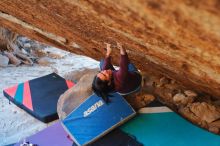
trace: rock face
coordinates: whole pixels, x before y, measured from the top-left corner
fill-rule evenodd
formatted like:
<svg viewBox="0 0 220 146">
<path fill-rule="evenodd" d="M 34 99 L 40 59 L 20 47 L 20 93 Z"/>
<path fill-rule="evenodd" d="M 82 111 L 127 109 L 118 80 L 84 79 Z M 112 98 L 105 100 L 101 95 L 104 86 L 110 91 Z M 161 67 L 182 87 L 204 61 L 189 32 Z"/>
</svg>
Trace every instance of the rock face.
<svg viewBox="0 0 220 146">
<path fill-rule="evenodd" d="M 74 87 L 69 89 L 63 94 L 60 97 L 57 104 L 57 111 L 60 118 L 63 119 L 72 111 L 77 107 L 86 99 L 92 94 L 92 83 L 94 76 L 98 73 L 99 69 L 98 68 L 92 69 L 87 68 L 87 69 L 82 70 L 78 71 L 74 71 L 67 73 L 64 77 L 65 79 L 70 80 L 77 83 Z M 135 110 L 139 110 L 139 109 L 144 107 L 155 99 L 155 97 L 151 94 L 147 93 L 147 91 L 143 90 L 146 88 L 142 87 L 144 88 L 139 91 L 141 92 L 131 94 L 123 97 L 125 97 L 125 98 L 128 102 Z"/>
<path fill-rule="evenodd" d="M 79 72 L 75 72 L 74 74 L 68 74 L 70 75 L 66 76 L 66 79 L 70 79 L 73 81 L 77 81 L 77 83 L 74 87 L 69 89 L 63 94 L 60 97 L 57 104 L 57 110 L 59 117 L 59 118 L 63 119 L 72 111 L 77 107 L 86 99 L 92 94 L 92 87 L 91 89 L 93 79 L 96 74 L 97 74 L 98 70 L 98 69 L 91 70 L 87 69 L 84 70 Z M 79 75 L 77 76 L 73 76 L 77 74 Z M 79 76 L 80 73 L 81 76 Z"/>
<path fill-rule="evenodd" d="M 128 53 L 131 59 L 142 71 L 149 72 L 149 70 L 153 72 L 158 72 L 179 82 L 198 91 L 203 91 L 216 96 L 220 96 L 220 32 L 220 10 L 220 2 L 217 0 L 203 0 L 199 1 L 193 0 L 141 0 L 137 1 L 129 0 L 104 0 L 106 1 L 94 0 L 81 1 L 73 0 L 61 0 L 57 1 L 47 0 L 9 0 L 11 1 L 4 0 L 0 2 L 0 25 L 8 28 L 18 33 L 28 36 L 32 38 L 78 54 L 89 56 L 96 59 L 100 59 L 104 54 L 103 45 L 104 42 L 113 42 L 118 41 L 124 44 L 129 51 Z M 118 51 L 114 50 L 114 63 L 117 62 Z"/>
</svg>

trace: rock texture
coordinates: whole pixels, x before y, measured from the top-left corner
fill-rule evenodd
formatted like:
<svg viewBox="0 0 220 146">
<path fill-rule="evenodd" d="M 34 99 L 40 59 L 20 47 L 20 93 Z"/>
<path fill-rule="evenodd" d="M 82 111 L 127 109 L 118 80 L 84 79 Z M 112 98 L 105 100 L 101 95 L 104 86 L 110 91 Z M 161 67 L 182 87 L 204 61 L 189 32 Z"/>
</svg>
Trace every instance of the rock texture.
<svg viewBox="0 0 220 146">
<path fill-rule="evenodd" d="M 195 100 L 194 99 L 193 97 L 188 97 L 183 94 L 179 93 L 175 95 L 174 94 L 173 101 L 178 105 L 188 105 L 186 104 L 191 103 Z"/>
<path fill-rule="evenodd" d="M 61 95 L 58 101 L 57 106 L 57 111 L 60 119 L 64 119 L 67 115 L 77 107 L 86 99 L 92 94 L 92 88 L 91 88 L 93 77 L 97 74 L 98 70 L 99 69 L 84 69 L 84 70 L 76 72 L 71 73 L 66 75 L 65 78 L 75 82 L 77 82 L 77 83 L 74 87 L 69 89 L 64 93 Z M 80 74 L 81 76 L 78 75 Z"/>
<path fill-rule="evenodd" d="M 210 123 L 214 121 L 219 119 L 220 117 L 220 110 L 219 106 L 218 108 L 212 105 L 208 104 L 204 102 L 202 103 L 194 103 L 190 105 L 187 106 L 191 109 L 189 110 L 192 111 L 196 116 L 201 118 L 202 121 L 207 121 L 205 122 Z"/>
<path fill-rule="evenodd" d="M 9 0 L 0 0 L 0 25 L 8 28 L 18 33 L 28 36 L 32 38 L 78 54 L 82 54 L 99 60 L 104 55 L 103 46 L 104 41 L 113 43 L 116 41 L 123 43 L 128 50 L 129 55 L 132 61 L 143 71 L 147 72 L 150 70 L 154 72 L 159 72 L 181 83 L 198 91 L 203 91 L 216 96 L 220 97 L 220 32 L 220 10 L 220 2 L 217 0 L 203 0 L 199 1 L 193 0 L 140 0 L 136 1 L 130 0 L 107 0 L 103 1 L 97 0 L 88 0 L 84 1 L 72 0 L 61 0 L 57 1 L 51 0 Z M 118 51 L 114 51 L 114 55 L 118 56 Z M 114 63 L 118 62 L 115 56 Z"/>
</svg>

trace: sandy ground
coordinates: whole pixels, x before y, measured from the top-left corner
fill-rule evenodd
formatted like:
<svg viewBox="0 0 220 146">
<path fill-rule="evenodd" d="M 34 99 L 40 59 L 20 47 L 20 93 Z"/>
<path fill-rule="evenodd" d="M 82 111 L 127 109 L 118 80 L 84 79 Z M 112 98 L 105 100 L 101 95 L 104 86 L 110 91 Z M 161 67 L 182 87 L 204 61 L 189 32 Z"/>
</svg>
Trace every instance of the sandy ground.
<svg viewBox="0 0 220 146">
<path fill-rule="evenodd" d="M 98 66 L 98 62 L 90 58 L 73 54 L 56 48 L 50 47 L 46 49 L 59 54 L 64 57 L 61 59 L 49 59 L 52 63 L 48 66 L 41 66 L 36 64 L 33 66 L 27 66 L 23 65 L 18 67 L 12 67 L 0 68 L 0 77 L 1 81 L 0 86 L 0 91 L 2 92 L 5 88 L 9 87 L 21 82 L 43 76 L 53 72 L 57 72 L 58 74 L 62 76 L 66 73 L 75 70 L 79 70 L 85 68 L 85 67 L 90 68 L 94 68 Z M 1 146 L 17 142 L 24 139 L 24 138 L 33 134 L 43 129 L 52 123 L 46 124 L 34 118 L 13 104 L 14 103 L 9 104 L 9 101 L 3 96 L 3 92 L 0 95 L 0 146 Z"/>
</svg>

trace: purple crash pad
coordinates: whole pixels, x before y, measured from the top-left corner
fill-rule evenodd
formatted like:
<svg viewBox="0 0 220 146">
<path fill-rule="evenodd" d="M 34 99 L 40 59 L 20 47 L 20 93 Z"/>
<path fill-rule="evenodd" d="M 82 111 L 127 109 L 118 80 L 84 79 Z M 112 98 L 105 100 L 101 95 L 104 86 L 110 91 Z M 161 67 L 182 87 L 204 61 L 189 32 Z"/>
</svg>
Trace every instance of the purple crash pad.
<svg viewBox="0 0 220 146">
<path fill-rule="evenodd" d="M 26 141 L 31 143 L 33 144 L 37 144 L 39 146 L 72 146 L 73 142 L 67 138 L 68 135 L 63 128 L 60 122 L 57 122 L 51 126 L 27 138 L 26 137 Z M 23 142 L 22 141 L 18 143 L 13 146 L 21 146 L 19 145 Z"/>
</svg>

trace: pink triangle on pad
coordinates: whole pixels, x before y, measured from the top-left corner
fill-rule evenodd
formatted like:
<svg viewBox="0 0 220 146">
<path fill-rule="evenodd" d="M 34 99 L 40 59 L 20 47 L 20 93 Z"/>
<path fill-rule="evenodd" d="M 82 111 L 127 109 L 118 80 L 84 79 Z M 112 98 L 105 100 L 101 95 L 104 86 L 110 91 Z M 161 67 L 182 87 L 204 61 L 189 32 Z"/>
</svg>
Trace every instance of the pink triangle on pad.
<svg viewBox="0 0 220 146">
<path fill-rule="evenodd" d="M 17 85 L 10 87 L 4 90 L 11 98 L 14 98 L 18 87 L 18 83 Z"/>
<path fill-rule="evenodd" d="M 23 97 L 23 105 L 24 105 L 28 108 L 33 111 L 32 100 L 30 88 L 29 83 L 28 81 L 24 83 L 24 89 L 23 94 L 24 92 Z"/>
<path fill-rule="evenodd" d="M 74 86 L 75 85 L 72 81 L 66 80 L 67 87 L 70 88 Z"/>
</svg>

